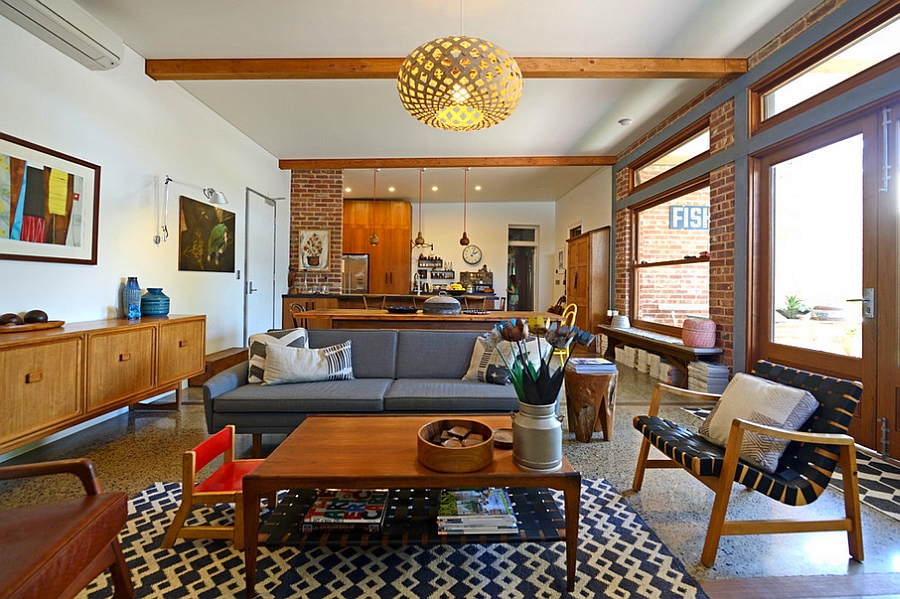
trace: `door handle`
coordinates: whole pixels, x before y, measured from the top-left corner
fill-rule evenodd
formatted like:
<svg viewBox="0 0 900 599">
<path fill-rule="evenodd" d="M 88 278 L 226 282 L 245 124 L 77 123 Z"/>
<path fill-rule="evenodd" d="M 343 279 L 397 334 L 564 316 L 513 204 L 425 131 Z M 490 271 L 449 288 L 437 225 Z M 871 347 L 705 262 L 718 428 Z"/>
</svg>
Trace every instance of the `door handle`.
<svg viewBox="0 0 900 599">
<path fill-rule="evenodd" d="M 875 316 L 874 288 L 863 288 L 863 297 L 859 298 L 854 298 L 845 300 L 849 302 L 863 302 L 862 311 L 862 316 L 865 318 L 874 318 Z"/>
<path fill-rule="evenodd" d="M 258 291 L 258 289 L 253 287 L 252 281 L 248 281 L 248 294 L 251 294 L 257 291 Z"/>
</svg>

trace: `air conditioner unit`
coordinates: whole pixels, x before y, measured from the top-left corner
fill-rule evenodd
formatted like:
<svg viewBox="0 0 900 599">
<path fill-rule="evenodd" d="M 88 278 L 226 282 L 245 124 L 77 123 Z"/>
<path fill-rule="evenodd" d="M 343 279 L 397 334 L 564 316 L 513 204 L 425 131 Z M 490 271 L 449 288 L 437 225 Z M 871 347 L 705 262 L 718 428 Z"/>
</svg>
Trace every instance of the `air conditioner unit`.
<svg viewBox="0 0 900 599">
<path fill-rule="evenodd" d="M 123 42 L 119 37 L 71 0 L 0 0 L 0 13 L 49 44 L 92 70 L 104 70 L 113 68 L 120 63 L 124 50 Z"/>
</svg>

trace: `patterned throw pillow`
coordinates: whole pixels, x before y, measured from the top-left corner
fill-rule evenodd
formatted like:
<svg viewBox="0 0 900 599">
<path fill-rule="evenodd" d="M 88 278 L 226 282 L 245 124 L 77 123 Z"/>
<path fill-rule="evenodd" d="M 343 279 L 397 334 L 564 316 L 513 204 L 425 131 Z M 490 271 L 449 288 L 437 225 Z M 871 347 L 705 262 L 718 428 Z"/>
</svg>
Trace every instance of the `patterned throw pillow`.
<svg viewBox="0 0 900 599">
<path fill-rule="evenodd" d="M 715 444 L 725 448 L 733 419 L 738 418 L 759 424 L 790 430 L 798 430 L 820 405 L 815 397 L 808 391 L 770 381 L 744 373 L 737 373 L 728 385 L 714 408 L 699 429 L 700 435 Z M 770 473 L 776 470 L 778 462 L 790 441 L 746 431 L 743 438 L 740 455 L 744 460 Z"/>
<path fill-rule="evenodd" d="M 491 342 L 490 334 L 478 338 L 475 343 L 469 367 L 462 379 L 505 385 L 510 381 L 510 375 L 506 365 L 512 363 L 513 357 L 519 353 L 519 344 L 515 344 L 505 341 L 500 341 L 495 347 Z M 540 365 L 540 361 L 547 357 L 551 348 L 549 344 L 536 338 L 529 338 L 524 344 L 529 360 L 537 369 Z"/>
<path fill-rule="evenodd" d="M 249 362 L 248 383 L 263 383 L 266 358 L 267 353 L 266 349 L 268 344 L 288 346 L 298 348 L 308 348 L 308 337 L 307 330 L 303 328 L 290 329 L 274 330 L 259 334 L 251 335 L 249 339 Z"/>
<path fill-rule="evenodd" d="M 340 344 L 320 349 L 296 348 L 279 345 L 269 345 L 267 352 L 263 384 L 268 385 L 287 383 L 308 382 L 332 380 L 346 380 L 353 379 L 351 348 L 351 341 L 348 340 Z"/>
</svg>

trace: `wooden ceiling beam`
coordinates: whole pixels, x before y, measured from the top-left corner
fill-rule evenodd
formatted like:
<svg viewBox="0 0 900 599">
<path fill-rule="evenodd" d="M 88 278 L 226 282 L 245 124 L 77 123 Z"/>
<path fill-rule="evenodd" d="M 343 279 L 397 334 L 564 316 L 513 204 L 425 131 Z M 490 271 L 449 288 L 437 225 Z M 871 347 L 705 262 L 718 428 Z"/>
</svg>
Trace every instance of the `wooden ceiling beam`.
<svg viewBox="0 0 900 599">
<path fill-rule="evenodd" d="M 310 159 L 279 159 L 279 168 L 286 170 L 324 170 L 390 168 L 448 168 L 471 167 L 550 167 L 573 166 L 610 166 L 615 164 L 616 156 L 526 156 L 522 157 L 478 157 L 406 158 Z"/>
<path fill-rule="evenodd" d="M 148 59 L 145 63 L 145 73 L 155 80 L 210 80 L 319 79 L 395 79 L 404 58 L 302 58 L 270 59 Z M 747 61 L 742 59 L 646 58 L 568 58 L 548 57 L 544 58 L 516 58 L 524 78 L 696 78 L 715 79 L 747 72 Z"/>
</svg>

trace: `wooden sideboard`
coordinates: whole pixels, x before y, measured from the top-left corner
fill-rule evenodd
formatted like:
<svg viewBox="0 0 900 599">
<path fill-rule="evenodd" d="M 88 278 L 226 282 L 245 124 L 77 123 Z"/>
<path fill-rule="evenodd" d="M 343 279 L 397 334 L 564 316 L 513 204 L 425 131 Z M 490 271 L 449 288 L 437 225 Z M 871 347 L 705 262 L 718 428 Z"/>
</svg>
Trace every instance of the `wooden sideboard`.
<svg viewBox="0 0 900 599">
<path fill-rule="evenodd" d="M 163 317 L 148 317 L 138 320 L 115 319 L 66 324 L 62 327 L 33 331 L 0 333 L 0 453 L 6 452 L 100 415 L 170 391 L 176 392 L 175 408 L 180 408 L 182 380 L 203 372 L 205 367 L 206 316 L 202 315 L 172 315 Z"/>
</svg>

